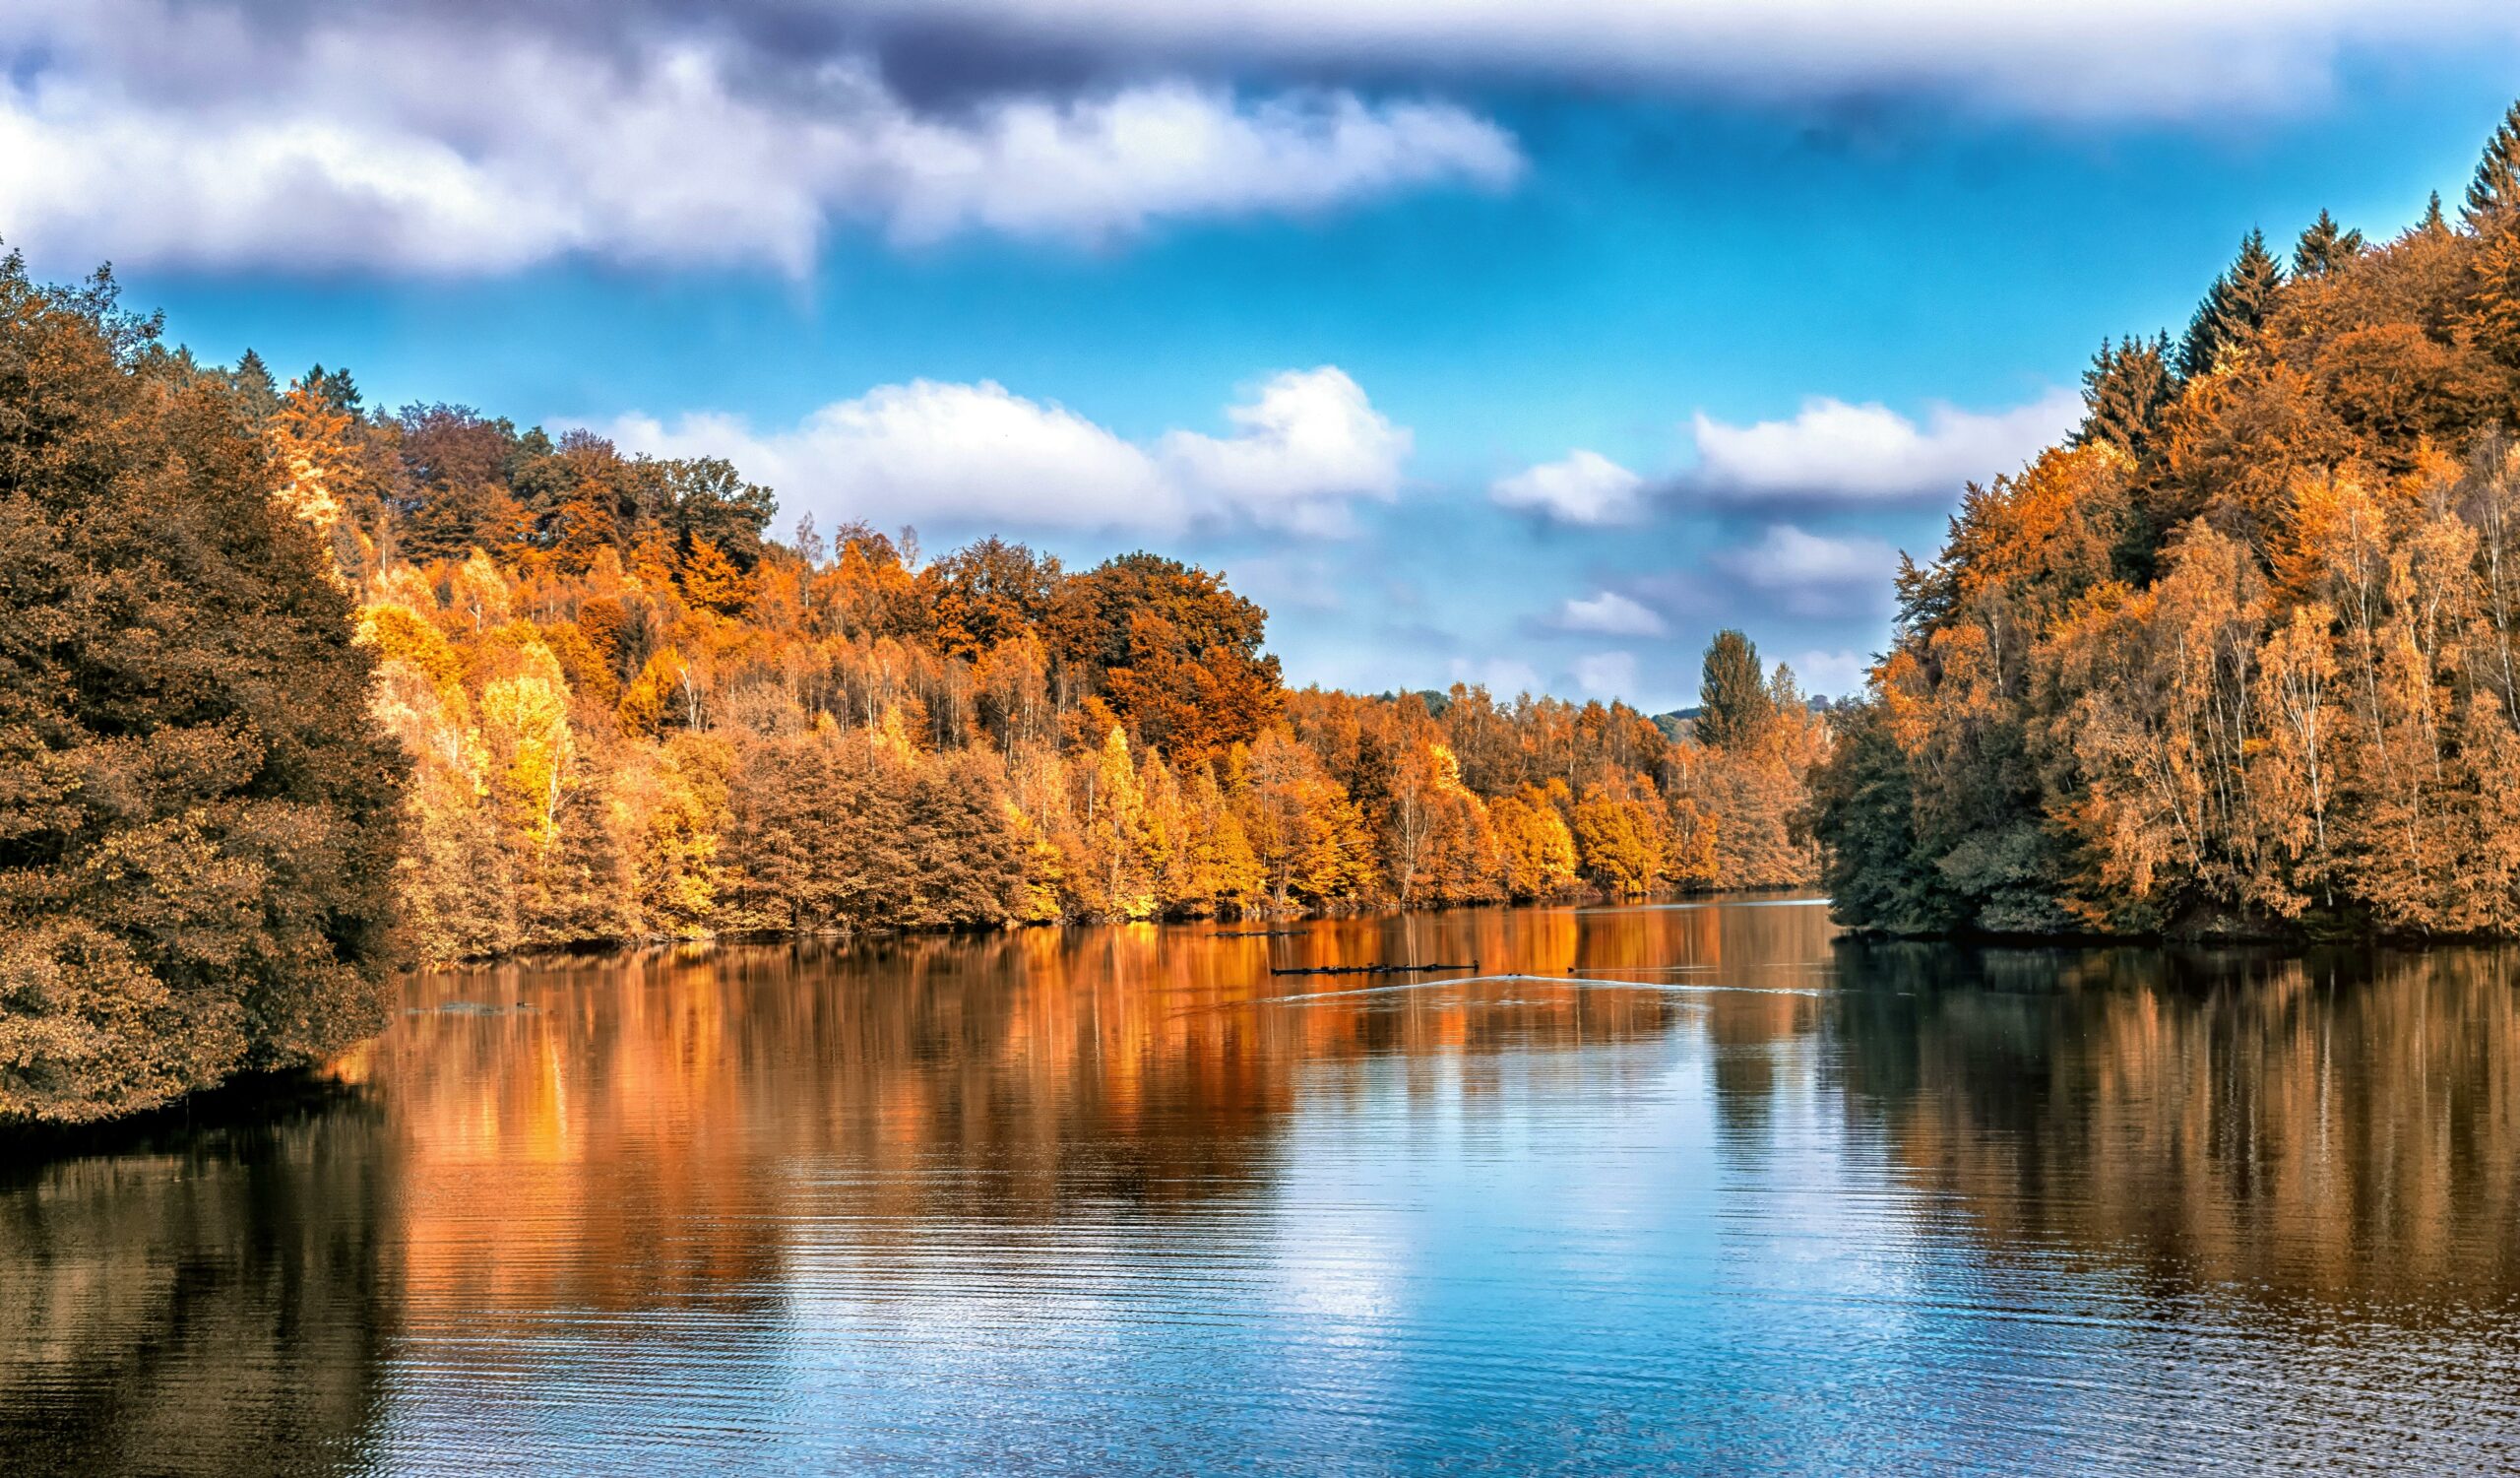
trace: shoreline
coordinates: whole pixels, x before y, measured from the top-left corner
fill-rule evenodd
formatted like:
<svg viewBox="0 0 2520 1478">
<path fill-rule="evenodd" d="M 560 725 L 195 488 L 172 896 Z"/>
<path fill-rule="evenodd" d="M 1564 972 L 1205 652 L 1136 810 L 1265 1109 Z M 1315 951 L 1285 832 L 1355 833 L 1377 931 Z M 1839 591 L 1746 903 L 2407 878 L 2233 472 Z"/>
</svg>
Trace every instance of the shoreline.
<svg viewBox="0 0 2520 1478">
<path fill-rule="evenodd" d="M 1317 909 L 1142 919 L 1074 919 L 983 925 L 955 924 L 865 929 L 737 930 L 689 935 L 622 935 L 529 946 L 497 953 L 432 961 L 415 960 L 403 967 L 405 973 L 445 973 L 560 957 L 591 957 L 633 950 L 697 945 L 773 945 L 804 942 L 984 936 L 1037 931 L 1118 927 L 1263 926 L 1243 932 L 1254 938 L 1278 932 L 1274 927 L 1343 920 L 1442 915 L 1480 909 L 1533 909 L 1636 905 L 1740 897 L 1745 899 L 1818 890 L 1816 882 L 1713 889 L 1666 890 L 1618 896 L 1600 889 L 1586 889 L 1541 898 L 1480 900 L 1402 907 L 1387 905 L 1338 905 Z"/>
</svg>

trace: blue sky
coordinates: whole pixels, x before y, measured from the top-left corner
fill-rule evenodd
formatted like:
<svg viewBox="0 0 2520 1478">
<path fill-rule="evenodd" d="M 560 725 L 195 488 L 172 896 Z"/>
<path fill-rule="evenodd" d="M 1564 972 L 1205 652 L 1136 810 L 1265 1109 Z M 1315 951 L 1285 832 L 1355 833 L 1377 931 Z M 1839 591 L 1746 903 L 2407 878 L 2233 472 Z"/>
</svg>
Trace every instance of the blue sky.
<svg viewBox="0 0 2520 1478">
<path fill-rule="evenodd" d="M 1266 606 L 1292 679 L 1373 689 L 1466 680 L 1673 707 L 1693 699 L 1698 650 L 1728 623 L 1838 693 L 1886 635 L 1889 560 L 1930 546 L 1963 481 L 2009 471 L 2071 417 L 2074 378 L 2102 335 L 2175 326 L 2250 225 L 2286 240 L 2323 205 L 2377 237 L 2403 227 L 2434 187 L 2451 198 L 2520 81 L 2520 29 L 2495 6 L 2059 4 L 2038 25 L 1977 0 L 1888 0 L 1866 7 L 1573 0 L 1554 8 L 1309 1 L 1187 13 L 1136 0 L 680 4 L 561 5 L 533 23 L 472 0 L 321 10 L 287 0 L 33 0 L 0 21 L 0 233 L 56 276 L 113 257 L 135 300 L 164 306 L 172 335 L 220 361 L 253 345 L 281 369 L 346 364 L 375 403 L 455 400 L 523 421 L 591 425 L 637 449 L 724 452 L 781 492 L 784 514 L 915 524 L 931 552 L 985 531 L 1030 539 L 1080 564 L 1144 546 L 1215 565 Z"/>
</svg>

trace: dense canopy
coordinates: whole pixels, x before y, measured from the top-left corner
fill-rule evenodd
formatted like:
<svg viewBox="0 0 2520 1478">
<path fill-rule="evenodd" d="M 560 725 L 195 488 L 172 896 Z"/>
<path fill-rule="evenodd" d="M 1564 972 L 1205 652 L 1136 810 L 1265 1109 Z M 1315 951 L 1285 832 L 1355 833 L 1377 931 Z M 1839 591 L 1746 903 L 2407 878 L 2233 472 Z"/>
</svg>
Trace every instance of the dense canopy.
<svg viewBox="0 0 2520 1478">
<path fill-rule="evenodd" d="M 0 1117 L 81 1121 L 149 1106 L 242 1070 L 310 1061 L 375 1031 L 383 1022 L 391 870 L 401 832 L 405 757 L 368 718 L 372 655 L 351 641 L 351 601 L 286 490 L 320 501 L 321 482 L 279 464 L 230 386 L 159 348 L 154 325 L 119 310 L 109 278 L 70 291 L 32 286 L 15 257 L 0 265 Z"/>
<path fill-rule="evenodd" d="M 1736 633 L 1717 655 L 1727 675 L 1706 741 L 1623 706 L 1454 690 L 1374 697 L 1287 688 L 1264 645 L 1267 614 L 1213 572 L 1143 551 L 1081 570 L 998 538 L 922 559 L 914 533 L 850 526 L 771 538 L 776 498 L 723 460 L 631 458 L 583 430 L 554 437 L 442 403 L 372 409 L 347 371 L 317 366 L 283 386 L 257 355 L 206 369 L 114 307 L 106 284 L 71 293 L 32 286 L 12 266 L 5 436 L 8 828 L 0 843 L 9 923 L 0 1117 L 88 1118 L 159 1101 L 238 1069 L 317 1059 L 376 1027 L 394 919 L 405 958 L 437 962 L 586 942 L 769 932 L 1217 917 L 1808 880 L 1817 855 L 1791 824 L 1827 725 Z"/>
<path fill-rule="evenodd" d="M 1895 931 L 2503 933 L 2520 926 L 2520 742 L 2512 728 L 2520 601 L 2520 449 L 2509 433 L 2520 405 L 2520 223 L 2509 210 L 2514 147 L 2508 122 L 2488 146 L 2456 229 L 2435 205 L 2416 226 L 2376 248 L 2324 213 L 2303 232 L 2287 274 L 2254 230 L 2209 292 L 2174 356 L 2163 339 L 2105 346 L 2086 380 L 2089 419 L 2069 444 L 1966 496 L 1937 558 L 1902 573 L 1900 628 L 1816 785 L 1816 828 L 1832 850 L 1826 877 L 1844 919 Z"/>
</svg>

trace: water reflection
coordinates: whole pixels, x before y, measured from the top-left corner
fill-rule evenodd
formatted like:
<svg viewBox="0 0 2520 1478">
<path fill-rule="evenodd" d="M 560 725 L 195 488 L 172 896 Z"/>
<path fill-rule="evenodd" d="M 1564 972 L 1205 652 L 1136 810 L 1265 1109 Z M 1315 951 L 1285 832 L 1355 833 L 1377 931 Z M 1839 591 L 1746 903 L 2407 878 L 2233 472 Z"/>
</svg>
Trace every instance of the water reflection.
<svg viewBox="0 0 2520 1478">
<path fill-rule="evenodd" d="M 2520 1249 L 2520 950 L 2480 948 L 2420 954 L 2162 955 L 2155 951 L 1987 951 L 1850 945 L 1836 1003 L 1850 1117 L 1881 1125 L 1904 1168 L 1966 1208 L 1991 1250 L 2069 1246 L 2166 1280 L 2338 1301 L 2421 1307 L 2446 1289 L 2509 1287 Z"/>
<path fill-rule="evenodd" d="M 113 1148 L 0 1177 L 0 1469 L 14 1474 L 215 1472 L 261 1473 L 356 1468 L 364 1464 L 383 1386 L 383 1354 L 401 1299 L 393 1277 L 388 1200 L 397 1169 L 378 1110 L 353 1095 L 337 1093 L 212 1126 L 156 1130 Z"/>
<path fill-rule="evenodd" d="M 414 978 L 397 1028 L 336 1068 L 343 1094 L 264 1124 L 25 1166 L 0 1183 L 0 1439 L 14 1471 L 151 1472 L 835 1469 L 1258 1469 L 2188 1470 L 2198 1459 L 2484 1466 L 2513 1455 L 2520 1385 L 2520 957 L 2506 951 L 2297 959 L 1934 949 L 1834 942 L 1821 909 L 1761 903 L 1462 913 L 1242 930 L 1130 928 L 782 948 L 670 951 Z M 1478 976 L 1283 976 L 1271 968 L 1476 960 Z"/>
</svg>

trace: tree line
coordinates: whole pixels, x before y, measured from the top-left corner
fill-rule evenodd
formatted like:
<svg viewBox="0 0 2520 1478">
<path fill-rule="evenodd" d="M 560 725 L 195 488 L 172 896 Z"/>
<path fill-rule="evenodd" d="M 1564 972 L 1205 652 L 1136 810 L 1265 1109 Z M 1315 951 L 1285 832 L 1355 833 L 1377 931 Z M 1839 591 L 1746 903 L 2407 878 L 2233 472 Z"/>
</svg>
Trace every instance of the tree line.
<svg viewBox="0 0 2520 1478">
<path fill-rule="evenodd" d="M 34 283 L 14 255 L 0 271 L 0 1120 L 85 1121 L 150 1107 L 239 1072 L 321 1060 L 384 1024 L 394 967 L 575 944 L 741 933 L 1251 917 L 1810 881 L 1819 856 L 1796 822 L 1829 724 L 1735 632 L 1706 654 L 1706 711 L 1669 729 L 1626 704 L 1494 696 L 1480 687 L 1372 696 L 1287 687 L 1264 643 L 1266 613 L 1213 572 L 1141 551 L 1085 569 L 994 537 L 926 558 L 914 538 L 854 524 L 771 538 L 776 498 L 723 460 L 635 458 L 584 430 L 554 436 L 450 405 L 369 406 L 349 373 L 318 366 L 284 384 L 250 352 L 234 366 L 206 365 L 122 305 L 109 273 L 69 288 Z"/>
<path fill-rule="evenodd" d="M 1793 824 L 1824 727 L 1783 669 L 1768 673 L 1736 632 L 1708 654 L 1730 683 L 1698 735 L 1672 734 L 1627 704 L 1495 697 L 1480 687 L 1376 696 L 1289 688 L 1263 646 L 1265 612 L 1211 572 L 1142 551 L 1080 570 L 997 537 L 923 558 L 914 538 L 856 525 L 768 538 L 773 499 L 720 462 L 636 459 L 582 431 L 553 440 L 443 406 L 369 415 L 320 373 L 273 394 L 263 423 L 296 476 L 282 495 L 318 524 L 357 601 L 356 630 L 377 661 L 378 720 L 413 759 L 401 894 L 409 936 L 421 958 L 448 960 L 588 941 L 756 932 L 1250 917 L 1809 881 L 1817 855 Z M 255 366 L 224 372 L 253 400 Z"/>
<path fill-rule="evenodd" d="M 2505 934 L 2520 927 L 2520 745 L 2513 729 L 2520 571 L 2520 111 L 2517 103 L 2488 143 L 2455 224 L 2435 197 L 2416 225 L 2377 245 L 2321 213 L 2284 260 L 2252 229 L 2175 343 L 2166 334 L 2105 343 L 2085 377 L 2087 416 L 2075 433 L 2016 475 L 1968 489 L 1932 561 L 1902 564 L 1897 631 L 1814 779 L 1814 828 L 1830 849 L 1824 875 L 1843 920 L 1894 932 Z"/>
</svg>

